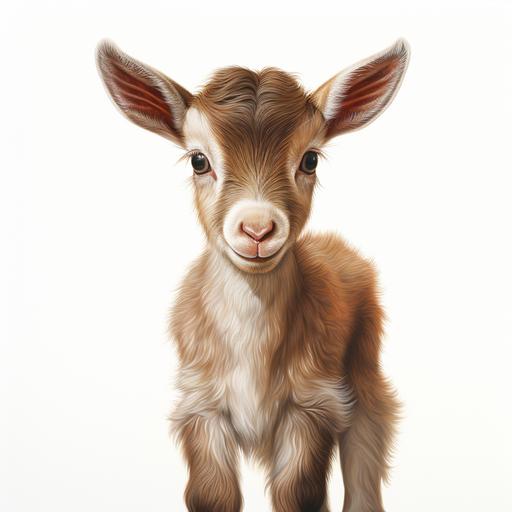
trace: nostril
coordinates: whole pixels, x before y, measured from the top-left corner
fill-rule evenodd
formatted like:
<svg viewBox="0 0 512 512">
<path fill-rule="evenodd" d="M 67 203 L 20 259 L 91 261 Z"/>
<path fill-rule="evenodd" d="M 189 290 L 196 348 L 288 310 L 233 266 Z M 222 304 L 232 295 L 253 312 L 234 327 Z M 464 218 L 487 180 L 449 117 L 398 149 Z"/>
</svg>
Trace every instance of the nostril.
<svg viewBox="0 0 512 512">
<path fill-rule="evenodd" d="M 274 225 L 273 221 L 270 221 L 266 224 L 254 223 L 250 223 L 243 222 L 241 226 L 243 232 L 244 232 L 254 240 L 258 242 L 262 241 L 266 237 L 274 230 Z"/>
</svg>

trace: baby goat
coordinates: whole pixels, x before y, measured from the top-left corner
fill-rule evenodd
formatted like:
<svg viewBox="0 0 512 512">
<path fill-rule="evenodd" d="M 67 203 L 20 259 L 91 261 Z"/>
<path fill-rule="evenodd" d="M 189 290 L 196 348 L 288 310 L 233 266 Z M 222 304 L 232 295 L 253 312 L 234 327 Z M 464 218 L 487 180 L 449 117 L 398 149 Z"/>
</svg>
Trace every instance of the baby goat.
<svg viewBox="0 0 512 512">
<path fill-rule="evenodd" d="M 98 68 L 108 91 L 122 112 L 136 124 L 163 135 L 186 150 L 192 167 L 196 209 L 207 238 L 207 247 L 185 277 L 172 313 L 171 328 L 180 359 L 178 382 L 183 396 L 172 418 L 189 467 L 189 479 L 184 498 L 190 512 L 239 512 L 243 502 L 238 481 L 239 450 L 256 457 L 266 467 L 274 511 L 327 511 L 326 478 L 334 448 L 338 444 L 345 487 L 344 512 L 382 512 L 381 482 L 386 476 L 398 406 L 393 390 L 379 367 L 383 315 L 377 295 L 373 266 L 336 235 L 301 234 L 310 211 L 319 153 L 328 139 L 371 123 L 389 104 L 400 86 L 408 61 L 408 45 L 401 39 L 391 47 L 337 74 L 312 93 L 306 93 L 291 75 L 273 67 L 257 72 L 235 66 L 219 70 L 196 96 L 156 70 L 124 54 L 109 41 L 98 47 Z"/>
</svg>

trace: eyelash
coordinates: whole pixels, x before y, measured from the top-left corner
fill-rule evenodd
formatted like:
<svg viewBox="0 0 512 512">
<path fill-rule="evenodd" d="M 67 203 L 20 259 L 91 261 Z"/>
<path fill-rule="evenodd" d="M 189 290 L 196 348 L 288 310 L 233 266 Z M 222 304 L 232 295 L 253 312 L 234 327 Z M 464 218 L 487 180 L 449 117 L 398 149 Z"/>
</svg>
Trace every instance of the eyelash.
<svg viewBox="0 0 512 512">
<path fill-rule="evenodd" d="M 326 154 L 320 149 L 315 147 L 311 147 L 307 149 L 306 149 L 304 153 L 311 151 L 317 153 L 320 159 L 325 160 L 327 159 Z"/>
<path fill-rule="evenodd" d="M 183 155 L 183 156 L 179 158 L 178 162 L 186 161 L 189 162 L 193 156 L 203 152 L 197 149 L 192 149 L 188 151 Z M 320 149 L 315 147 L 307 148 L 305 152 L 309 151 L 313 151 L 317 153 L 320 159 L 325 160 L 327 160 L 327 157 L 325 153 Z M 300 159 L 299 162 L 300 164 Z"/>
<path fill-rule="evenodd" d="M 178 159 L 178 162 L 186 161 L 189 162 L 192 157 L 197 154 L 202 153 L 200 150 L 196 149 L 193 149 L 188 151 L 184 154 Z"/>
</svg>

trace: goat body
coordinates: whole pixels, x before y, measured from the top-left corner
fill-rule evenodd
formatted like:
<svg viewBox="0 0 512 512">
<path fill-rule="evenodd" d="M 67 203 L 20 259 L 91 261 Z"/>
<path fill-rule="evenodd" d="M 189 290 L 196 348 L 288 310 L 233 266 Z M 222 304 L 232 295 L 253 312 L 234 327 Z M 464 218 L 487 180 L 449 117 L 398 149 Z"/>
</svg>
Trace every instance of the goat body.
<svg viewBox="0 0 512 512">
<path fill-rule="evenodd" d="M 389 457 L 398 410 L 397 400 L 379 365 L 383 314 L 379 304 L 374 267 L 336 235 L 303 234 L 316 181 L 317 158 L 323 144 L 335 135 L 367 125 L 389 104 L 400 84 L 408 59 L 408 46 L 401 40 L 392 47 L 336 75 L 311 94 L 305 93 L 293 77 L 272 67 L 259 72 L 236 67 L 219 70 L 201 92 L 194 96 L 164 75 L 127 56 L 108 42 L 99 46 L 98 65 L 108 90 L 120 109 L 135 123 L 169 138 L 187 150 L 192 162 L 196 208 L 208 240 L 206 249 L 190 269 L 181 286 L 171 317 L 171 331 L 177 345 L 179 358 L 178 386 L 183 395 L 172 415 L 173 428 L 183 448 L 190 472 L 185 498 L 189 511 L 236 512 L 243 507 L 238 475 L 239 451 L 255 457 L 266 467 L 274 511 L 327 511 L 326 480 L 334 448 L 339 447 L 345 488 L 344 512 L 382 512 L 381 481 L 387 477 Z"/>
<path fill-rule="evenodd" d="M 282 510 L 320 510 L 325 498 L 325 482 L 333 447 L 346 434 L 355 439 L 341 445 L 347 486 L 354 485 L 351 500 L 378 500 L 377 487 L 369 485 L 386 474 L 388 453 L 397 407 L 392 391 L 380 372 L 378 360 L 382 315 L 376 295 L 373 267 L 336 237 L 307 235 L 297 241 L 271 280 L 266 275 L 242 273 L 214 252 L 205 252 L 192 268 L 184 282 L 172 315 L 172 331 L 177 342 L 182 366 L 178 378 L 183 397 L 174 414 L 175 427 L 180 434 L 188 459 L 197 461 L 191 476 L 189 499 L 192 511 L 195 489 L 208 483 L 217 469 L 222 486 L 207 485 L 200 492 L 208 495 L 207 503 L 224 503 L 227 495 L 233 500 L 232 509 L 236 511 L 240 500 L 236 476 L 238 446 L 259 458 L 268 468 L 271 489 Z M 368 470 L 368 488 L 358 486 L 358 475 Z M 231 487 L 227 493 L 223 475 L 231 473 Z"/>
</svg>

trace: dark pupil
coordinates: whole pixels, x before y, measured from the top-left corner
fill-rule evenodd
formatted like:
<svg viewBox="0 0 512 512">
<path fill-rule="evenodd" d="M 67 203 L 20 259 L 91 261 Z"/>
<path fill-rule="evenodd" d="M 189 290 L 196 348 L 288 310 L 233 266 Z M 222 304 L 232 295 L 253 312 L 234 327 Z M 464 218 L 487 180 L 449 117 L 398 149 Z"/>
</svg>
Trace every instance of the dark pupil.
<svg viewBox="0 0 512 512">
<path fill-rule="evenodd" d="M 305 170 L 312 171 L 317 167 L 317 162 L 318 158 L 316 153 L 312 151 L 305 153 L 304 162 L 304 166 Z"/>
<path fill-rule="evenodd" d="M 205 170 L 207 163 L 205 155 L 198 153 L 200 154 L 195 154 L 193 155 L 191 160 L 192 166 L 195 170 L 200 171 Z"/>
</svg>

